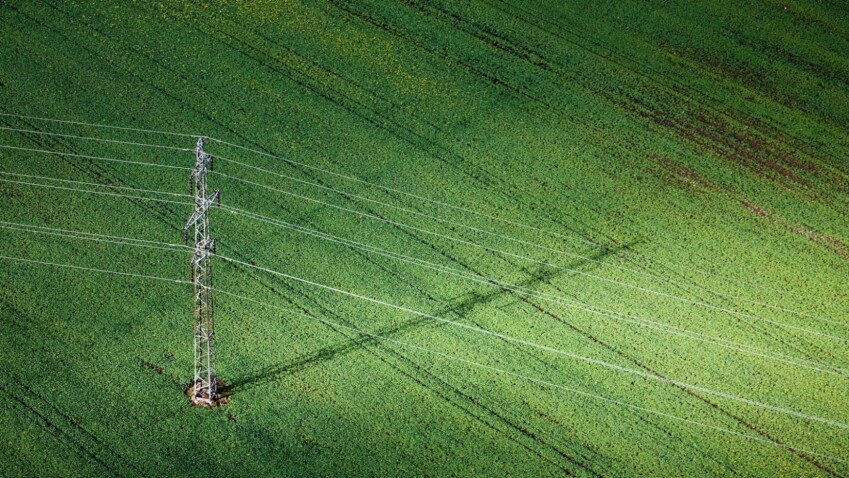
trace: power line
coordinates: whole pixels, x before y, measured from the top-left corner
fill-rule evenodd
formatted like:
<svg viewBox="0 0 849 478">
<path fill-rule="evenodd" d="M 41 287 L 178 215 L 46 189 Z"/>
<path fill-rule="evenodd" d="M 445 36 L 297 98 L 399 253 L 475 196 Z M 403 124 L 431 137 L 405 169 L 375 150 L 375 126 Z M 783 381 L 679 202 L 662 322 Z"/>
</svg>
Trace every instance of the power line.
<svg viewBox="0 0 849 478">
<path fill-rule="evenodd" d="M 102 124 L 90 123 L 41 117 L 6 113 L 0 113 L 0 116 L 7 117 L 12 117 L 16 118 L 51 122 L 58 123 L 79 125 L 93 127 L 140 132 L 179 136 L 196 138 L 203 135 L 195 134 L 189 134 L 172 132 L 157 130 L 128 127 Z"/>
<path fill-rule="evenodd" d="M 9 180 L 0 178 L 0 182 L 7 182 L 32 186 L 39 187 L 43 187 L 64 190 L 104 195 L 133 199 L 137 199 L 178 204 L 185 205 L 191 205 L 191 203 L 186 203 L 156 198 L 151 198 L 113 193 L 97 191 L 85 190 L 40 184 Z M 837 340 L 846 340 L 840 337 L 822 333 L 807 329 L 765 319 L 761 319 L 779 326 L 785 326 L 789 328 L 800 329 L 810 333 L 827 337 Z M 602 309 L 604 312 L 594 312 L 589 310 L 587 311 L 594 313 L 599 313 L 599 315 L 603 315 L 618 320 L 622 320 L 603 313 L 605 312 L 609 312 L 620 317 L 623 315 L 619 313 Z M 685 329 L 679 329 L 679 332 L 699 334 Z M 660 327 L 667 328 L 673 327 L 666 324 L 655 323 L 655 325 L 660 324 Z M 638 317 L 638 321 L 650 323 L 653 322 Z M 731 343 L 736 346 L 748 347 L 745 344 Z M 225 208 L 225 210 L 236 210 L 233 208 Z M 681 333 L 671 332 L 677 335 L 682 335 Z M 246 212 L 250 214 L 254 214 L 246 211 L 237 211 L 240 212 Z M 844 372 L 839 368 L 834 369 Z M 799 360 L 794 357 L 793 360 Z M 152 192 L 159 192 L 157 191 L 149 191 Z M 728 346 L 723 348 L 729 348 Z M 768 353 L 774 353 L 773 351 Z M 791 355 L 786 357 L 792 357 Z M 830 366 L 828 367 L 834 368 Z"/>
<path fill-rule="evenodd" d="M 804 332 L 843 341 L 849 339 L 820 332 L 810 329 L 768 319 L 751 314 L 734 310 L 681 296 L 651 289 L 625 282 L 562 266 L 522 255 L 485 246 L 474 242 L 384 218 L 294 193 L 258 183 L 217 172 L 219 176 L 229 178 L 237 181 L 275 191 L 279 193 L 325 206 L 377 221 L 393 225 L 400 228 L 412 230 L 491 252 L 531 262 L 556 269 L 574 273 L 606 282 L 674 300 L 694 306 L 708 308 L 740 317 L 761 321 Z M 827 322 L 825 319 L 818 319 Z"/>
<path fill-rule="evenodd" d="M 219 158 L 239 165 L 282 177 L 313 186 L 332 191 L 339 194 L 379 204 L 422 216 L 440 222 L 454 225 L 561 254 L 630 272 L 659 279 L 679 286 L 704 290 L 713 294 L 733 299 L 741 300 L 765 307 L 814 319 L 822 322 L 843 325 L 842 322 L 831 320 L 794 310 L 746 298 L 739 295 L 728 294 L 697 284 L 690 284 L 672 279 L 665 275 L 653 273 L 625 267 L 534 243 L 433 216 L 407 208 L 393 205 L 300 179 L 277 173 L 237 161 L 224 158 Z M 4 148 L 85 158 L 149 166 L 187 170 L 191 168 L 83 155 L 28 148 L 16 147 L 8 145 L 0 145 L 0 148 Z M 612 282 L 620 285 L 682 301 L 695 305 L 705 304 L 703 302 L 690 300 L 673 294 L 667 294 L 651 289 L 644 288 L 628 283 L 605 278 L 573 269 L 566 269 L 593 278 Z M 277 192 L 292 195 L 301 199 L 318 201 L 312 198 L 278 190 L 269 186 L 251 182 L 243 179 L 218 173 L 225 177 L 260 187 L 269 188 Z M 521 256 L 522 258 L 544 264 L 549 264 L 553 267 L 560 267 L 547 262 Z M 366 214 L 344 208 L 342 210 L 359 214 Z M 322 204 L 338 208 L 340 207 L 319 201 Z M 372 218 L 387 221 L 376 216 L 366 215 Z M 719 308 L 719 310 L 727 312 L 726 308 Z M 178 195 L 173 193 L 162 192 L 166 194 Z M 401 223 L 389 222 L 397 225 Z M 444 238 L 450 236 L 439 235 Z M 474 244 L 479 247 L 485 246 Z"/>
<path fill-rule="evenodd" d="M 283 161 L 293 165 L 300 166 L 371 186 L 372 187 L 386 191 L 413 197 L 417 199 L 499 221 L 508 224 L 534 230 L 557 237 L 578 240 L 594 246 L 606 247 L 599 243 L 573 235 L 566 235 L 547 230 L 531 225 L 509 220 L 461 206 L 454 205 L 414 194 L 402 190 L 390 188 L 354 177 L 276 156 L 268 153 L 214 138 L 208 138 L 212 141 Z M 95 127 L 155 133 L 180 136 L 191 136 L 196 137 L 200 135 L 128 127 L 57 119 L 5 113 L 0 116 L 4 116 Z M 816 316 L 786 308 L 762 303 L 738 296 L 731 295 L 731 297 L 749 301 L 753 303 L 815 319 L 821 319 Z M 746 279 L 742 281 L 756 287 L 786 294 L 790 292 L 759 284 Z M 698 272 L 725 280 L 732 280 L 726 276 L 697 268 Z M 652 259 L 656 263 L 668 266 L 678 264 Z M 711 289 L 695 284 L 691 286 L 710 291 Z M 742 279 L 738 277 L 733 280 L 738 282 Z"/>
<path fill-rule="evenodd" d="M 392 204 L 344 191 L 317 183 L 297 178 L 238 161 L 218 156 L 216 158 L 227 162 L 299 183 L 329 191 L 350 198 L 368 202 L 426 218 L 437 222 L 462 228 L 562 255 L 587 261 L 603 266 L 616 268 L 620 270 L 661 280 L 673 285 L 705 291 L 718 296 L 736 300 L 740 300 L 776 310 L 810 318 L 828 323 L 843 324 L 842 322 L 833 321 L 795 310 L 751 299 L 738 295 L 722 292 L 696 283 L 692 284 L 677 280 L 666 275 L 635 269 L 550 247 L 531 241 L 521 239 L 432 215 L 409 208 Z M 242 182 L 247 182 L 241 178 L 230 176 L 219 172 L 215 173 L 227 178 Z M 254 183 L 256 187 L 270 188 L 278 193 L 289 194 L 266 185 Z M 300 199 L 313 199 L 298 195 L 294 196 Z M 600 278 L 596 274 L 589 277 Z M 351 210 L 344 209 L 347 213 Z"/>
<path fill-rule="evenodd" d="M 214 138 L 210 138 L 210 140 L 229 146 L 282 161 L 293 165 L 307 168 L 337 177 L 367 185 L 384 191 L 411 197 L 418 200 L 436 204 L 440 206 L 487 218 L 511 225 L 534 230 L 558 237 L 571 240 L 575 240 L 595 246 L 600 246 L 600 244 L 575 235 L 567 235 L 550 231 L 531 225 L 509 220 L 461 206 L 454 205 L 398 189 L 392 188 L 367 181 L 356 177 L 343 174 L 285 158 L 251 148 Z"/>
<path fill-rule="evenodd" d="M 416 215 L 441 223 L 459 227 L 525 245 L 531 246 L 551 252 L 596 263 L 600 265 L 614 267 L 626 271 L 657 278 L 662 278 L 676 284 L 673 280 L 655 274 L 601 261 L 590 257 L 553 248 L 537 243 L 490 231 L 484 229 L 421 212 L 413 209 L 388 203 L 363 196 L 346 192 L 338 189 L 313 182 L 304 180 L 241 162 L 218 156 L 216 158 L 222 160 L 295 182 L 322 189 L 353 199 L 364 201 Z M 241 180 L 241 178 L 235 178 L 219 173 L 215 173 L 232 179 Z"/>
<path fill-rule="evenodd" d="M 93 268 L 68 264 L 63 264 L 30 259 L 0 255 L 0 259 L 51 266 L 93 272 L 118 275 L 131 277 L 157 280 L 182 284 L 191 284 L 191 282 L 183 280 L 177 279 L 166 278 L 141 274 Z"/>
<path fill-rule="evenodd" d="M 25 151 L 29 152 L 44 153 L 48 154 L 88 159 L 113 162 L 148 166 L 164 168 L 184 170 L 189 170 L 192 168 L 160 164 L 143 162 L 96 156 L 78 154 L 30 148 L 19 147 L 5 144 L 0 144 L 0 148 Z"/>
<path fill-rule="evenodd" d="M 587 260 L 643 274 L 648 274 L 645 272 L 634 270 L 592 259 L 585 256 L 547 247 L 540 244 L 516 238 L 462 223 L 435 216 L 402 206 L 392 204 L 344 191 L 339 189 L 276 172 L 242 162 L 222 157 L 217 155 L 215 158 L 244 167 L 313 187 L 323 189 L 347 197 L 376 204 L 423 217 L 444 224 L 448 224 L 526 245 L 529 245 L 553 252 Z M 229 177 L 220 173 L 216 173 L 225 177 Z M 231 179 L 241 179 L 230 177 Z"/>
<path fill-rule="evenodd" d="M 566 235 L 547 230 L 531 225 L 509 220 L 461 206 L 454 205 L 414 194 L 402 190 L 390 188 L 354 177 L 276 156 L 268 153 L 214 138 L 208 138 L 212 141 L 283 161 L 293 165 L 300 166 L 360 183 L 386 191 L 413 197 L 417 199 L 496 220 L 500 222 L 533 230 L 557 237 L 578 240 L 594 246 L 607 247 L 600 243 L 592 241 L 573 235 Z M 188 137 L 197 137 L 202 135 L 127 127 L 123 126 L 99 124 L 23 115 L 4 113 L 0 116 L 4 116 L 87 126 L 113 129 L 156 133 Z M 774 288 L 748 280 L 742 280 L 748 284 L 756 287 L 786 294 L 791 292 Z M 739 277 L 732 279 L 723 275 L 701 269 L 695 269 L 700 273 L 726 280 L 742 281 Z M 776 309 L 817 319 L 817 316 L 777 306 L 770 306 Z M 674 263 L 652 259 L 652 261 L 666 266 L 679 265 Z M 712 290 L 698 285 L 692 285 L 707 290 Z M 738 296 L 731 296 L 735 298 L 748 299 Z M 754 303 L 761 305 L 765 304 L 752 301 Z"/>
<path fill-rule="evenodd" d="M 454 205 L 397 189 L 384 186 L 355 177 L 316 167 L 305 163 L 299 162 L 251 148 L 210 137 L 210 140 L 250 152 L 282 161 L 292 165 L 299 166 L 370 186 L 385 191 L 403 195 L 452 209 L 491 219 L 507 224 L 533 230 L 560 238 L 577 240 L 593 246 L 608 248 L 603 244 L 574 235 L 566 235 L 524 223 L 510 220 L 471 209 L 466 207 Z M 781 290 L 755 283 L 750 280 L 744 280 L 744 282 L 781 293 L 788 294 L 787 290 Z M 701 269 L 695 269 L 704 274 L 720 278 L 724 280 L 730 280 L 725 276 Z M 652 259 L 655 262 L 667 266 L 680 264 Z M 816 319 L 819 317 L 809 314 L 799 313 L 807 317 Z M 740 277 L 734 279 L 739 281 Z M 784 311 L 793 312 L 788 309 Z"/>
<path fill-rule="evenodd" d="M 535 383 L 544 386 L 554 388 L 637 411 L 667 418 L 677 421 L 777 447 L 799 452 L 818 457 L 845 463 L 849 461 L 821 453 L 750 435 L 637 405 L 548 381 L 472 361 L 461 357 L 429 349 L 418 345 L 379 335 L 363 330 L 334 322 L 297 311 L 270 304 L 217 288 L 213 288 L 216 292 L 260 305 L 299 315 L 308 319 L 322 323 L 329 326 L 344 329 L 379 340 L 394 343 L 400 346 L 414 349 L 450 360 L 460 362 L 464 364 Z M 73 269 L 89 272 L 101 273 L 169 282 L 188 285 L 192 283 L 183 280 L 94 268 L 0 255 L 0 259 L 26 263 Z"/>
<path fill-rule="evenodd" d="M 561 299 L 564 298 L 555 295 L 539 293 L 530 289 L 508 284 L 499 284 L 492 279 L 485 278 L 477 281 L 492 286 L 510 290 L 517 289 L 519 294 L 534 296 L 556 303 L 620 321 L 633 324 L 715 345 L 742 353 L 838 376 L 846 376 L 849 372 L 841 368 L 802 359 L 784 354 L 710 336 L 641 318 L 591 306 L 583 307 Z M 79 239 L 166 250 L 185 252 L 192 249 L 181 244 L 175 244 L 72 230 L 0 221 L 0 228 L 23 232 L 44 234 L 75 239 Z M 224 207 L 233 211 L 227 211 L 233 213 L 239 210 Z M 829 367 L 831 370 L 821 367 Z"/>
<path fill-rule="evenodd" d="M 39 177 L 41 176 L 36 176 L 20 175 L 27 177 L 35 177 L 35 178 L 52 180 L 70 182 L 80 184 L 109 187 L 115 187 L 123 189 L 128 189 L 143 192 L 152 192 L 157 193 L 170 194 L 180 196 L 184 196 L 178 194 L 159 191 L 143 190 L 135 188 L 131 188 L 125 187 L 104 185 L 95 183 L 85 183 L 76 181 L 60 180 L 62 179 Z M 785 326 L 792 328 L 796 328 L 797 327 L 786 324 L 770 321 L 766 319 L 761 319 L 774 323 L 778 325 Z M 797 328 L 803 330 L 807 331 L 812 332 L 807 329 Z M 837 338 L 827 334 L 822 335 Z M 50 187 L 52 186 L 40 185 L 46 187 Z M 711 307 L 716 307 L 711 305 L 707 305 Z M 27 183 L 20 183 L 23 184 L 33 184 Z M 798 363 L 795 364 L 805 366 Z M 238 180 L 240 178 L 233 178 Z M 818 332 L 814 332 L 814 333 L 820 334 Z M 126 197 L 131 197 L 129 196 L 123 196 Z M 141 199 L 146 199 L 144 198 L 138 198 Z M 14 175 L 14 173 L 10 173 Z"/>
<path fill-rule="evenodd" d="M 141 239 L 95 233 L 84 231 L 72 230 L 29 224 L 0 221 L 0 224 L 30 228 L 35 229 L 41 229 L 63 233 L 94 236 L 128 241 L 153 244 L 154 245 L 166 246 L 178 248 L 190 249 L 189 247 L 182 244 L 174 243 L 170 243 Z"/>
<path fill-rule="evenodd" d="M 186 205 L 192 205 L 192 203 L 156 198 L 152 198 L 141 196 L 134 196 L 117 193 L 79 189 L 74 188 L 36 183 L 31 183 L 0 178 L 0 182 L 11 183 L 39 187 L 77 192 L 94 194 L 118 197 L 158 202 Z"/>
<path fill-rule="evenodd" d="M 8 223 L 4 221 L 0 221 L 0 228 L 22 232 L 39 234 L 76 239 L 140 247 L 171 251 L 188 252 L 189 248 L 179 244 L 160 243 L 156 243 L 152 241 L 145 241 L 132 238 L 123 238 L 119 236 L 108 236 L 90 233 L 78 233 L 74 231 L 44 228 L 48 230 L 40 230 L 28 225 L 22 224 Z"/>
<path fill-rule="evenodd" d="M 422 346 L 376 334 L 360 329 L 330 321 L 295 310 L 274 305 L 220 289 L 213 289 L 219 293 L 267 307 L 293 314 L 324 324 L 330 327 L 345 329 L 374 339 L 393 343 L 403 347 L 415 349 L 450 360 L 455 361 L 501 374 L 532 382 L 537 384 L 570 392 L 586 397 L 610 403 L 630 409 L 663 417 L 751 440 L 778 447 L 840 462 L 849 463 L 849 460 L 842 459 L 825 454 L 795 447 L 775 441 L 753 436 L 660 411 L 636 405 L 549 381 L 491 366 L 427 348 Z"/>
<path fill-rule="evenodd" d="M 839 376 L 849 375 L 849 370 L 818 362 L 799 358 L 793 356 L 707 335 L 637 316 L 595 306 L 582 304 L 554 294 L 549 294 L 500 281 L 496 279 L 448 267 L 374 247 L 305 227 L 284 222 L 228 206 L 222 206 L 223 210 L 232 214 L 267 223 L 283 228 L 289 229 L 325 240 L 386 257 L 494 287 L 514 291 L 522 295 L 537 297 L 541 299 L 615 320 L 633 324 L 715 345 L 732 350 Z"/>
<path fill-rule="evenodd" d="M 649 277 L 660 279 L 675 285 L 703 290 L 716 295 L 744 301 L 769 308 L 830 323 L 840 323 L 783 307 L 777 306 L 736 295 L 729 294 L 696 284 L 690 284 L 675 280 L 664 275 L 630 268 L 602 261 L 585 256 L 556 249 L 536 243 L 489 231 L 480 228 L 426 214 L 412 209 L 387 203 L 362 196 L 345 192 L 331 187 L 281 174 L 238 161 L 220 157 L 216 157 L 222 160 L 301 183 L 331 191 L 338 194 L 357 199 L 374 203 L 424 217 L 445 224 L 449 224 L 515 242 L 539 248 L 548 251 L 580 259 Z M 0 148 L 12 149 L 43 153 L 47 153 L 141 165 L 181 169 L 185 170 L 189 168 L 158 164 L 74 154 L 5 145 L 0 145 Z M 224 177 L 244 182 L 241 178 L 218 173 Z M 300 195 L 296 196 L 302 199 L 311 199 Z M 599 276 L 590 274 L 590 277 L 599 278 Z M 265 185 L 254 184 L 260 187 L 268 187 Z M 568 269 L 580 273 L 573 269 Z"/>
<path fill-rule="evenodd" d="M 10 180 L 0 178 L 0 182 L 6 182 L 27 185 L 37 187 L 42 187 L 88 193 L 105 195 L 128 198 L 170 203 L 174 203 L 184 205 L 189 205 L 189 203 L 184 203 L 177 201 L 173 201 L 156 198 L 150 198 L 97 191 L 82 190 L 71 188 Z M 773 324 L 778 326 L 800 331 L 840 341 L 845 341 L 848 339 L 834 335 L 828 334 L 805 328 L 754 316 L 748 314 L 732 311 L 707 304 L 708 307 L 713 308 L 737 315 Z"/>
<path fill-rule="evenodd" d="M 144 189 L 125 186 L 111 185 L 100 183 L 94 183 L 50 177 L 0 171 L 0 175 L 4 175 L 22 177 L 60 182 L 83 185 L 116 189 L 120 189 L 141 192 L 154 193 L 182 197 L 193 197 L 186 194 L 177 193 Z"/>
<path fill-rule="evenodd" d="M 182 151 L 194 151 L 190 148 L 184 148 L 146 143 L 132 142 L 94 137 L 67 134 L 25 129 L 6 127 L 0 127 L 0 130 L 19 132 L 41 135 L 61 137 L 94 141 L 121 144 L 127 145 L 148 147 Z"/>
<path fill-rule="evenodd" d="M 508 342 L 512 342 L 544 351 L 561 355 L 621 372 L 674 385 L 682 388 L 730 400 L 779 413 L 822 423 L 839 428 L 849 429 L 849 424 L 839 421 L 825 418 L 753 400 L 723 392 L 705 388 L 653 374 L 580 355 L 486 329 L 437 316 L 370 297 L 298 277 L 239 260 L 216 254 L 214 257 L 233 263 L 330 291 L 404 312 L 498 338 Z"/>
<path fill-rule="evenodd" d="M 518 254 L 492 248 L 473 242 L 376 216 L 304 196 L 222 173 L 214 173 L 223 177 L 256 186 L 265 188 L 294 197 L 338 209 L 343 211 L 403 228 L 413 230 L 485 250 L 491 252 L 529 261 L 553 268 L 572 272 L 592 278 L 612 283 L 618 285 L 669 298 L 693 305 L 705 307 L 736 315 L 769 322 L 786 327 L 829 337 L 833 336 L 804 328 L 766 319 L 699 301 L 694 301 L 683 297 L 646 288 L 625 282 L 607 278 L 572 268 L 563 267 L 546 261 L 542 261 Z M 148 192 L 154 191 L 123 187 L 119 188 Z M 159 192 L 165 194 L 171 194 L 179 196 L 186 196 L 174 193 Z M 98 185 L 94 183 L 85 183 L 91 185 Z M 105 187 L 111 186 L 101 185 Z"/>
</svg>

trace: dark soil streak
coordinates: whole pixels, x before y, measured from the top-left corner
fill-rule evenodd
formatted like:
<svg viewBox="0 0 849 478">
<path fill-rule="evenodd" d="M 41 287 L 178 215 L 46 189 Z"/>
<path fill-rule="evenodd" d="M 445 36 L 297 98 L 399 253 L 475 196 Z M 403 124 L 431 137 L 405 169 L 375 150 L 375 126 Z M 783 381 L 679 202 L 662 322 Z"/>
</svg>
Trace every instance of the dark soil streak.
<svg viewBox="0 0 849 478">
<path fill-rule="evenodd" d="M 730 128 L 729 124 L 719 119 L 700 115 L 695 122 L 679 118 L 673 118 L 644 101 L 631 95 L 626 95 L 627 101 L 610 96 L 610 100 L 634 115 L 670 130 L 680 137 L 709 152 L 732 163 L 741 165 L 762 179 L 779 184 L 786 188 L 806 197 L 841 216 L 846 216 L 845 212 L 834 205 L 828 197 L 812 188 L 811 182 L 790 169 L 790 164 L 796 165 L 798 169 L 804 170 L 816 167 L 796 158 L 781 154 L 765 145 L 761 140 Z M 789 163 L 787 165 L 778 163 L 779 158 Z"/>
<path fill-rule="evenodd" d="M 157 365 L 154 363 L 144 359 L 139 358 L 139 360 L 142 366 L 149 369 L 154 371 L 159 374 L 163 374 L 164 368 L 161 366 Z"/>
<path fill-rule="evenodd" d="M 725 117 L 734 121 L 746 129 L 751 129 L 766 137 L 771 138 L 785 145 L 825 164 L 830 164 L 833 158 L 826 158 L 819 153 L 816 148 L 812 150 L 809 146 L 809 141 L 785 131 L 754 117 L 747 116 L 735 110 L 724 110 L 715 105 L 726 106 L 724 101 L 702 91 L 694 91 L 675 78 L 596 40 L 587 34 L 548 19 L 519 6 L 510 4 L 503 0 L 497 0 L 503 7 L 498 6 L 492 1 L 485 2 L 494 8 L 547 34 L 579 48 L 636 76 L 645 81 L 663 89 L 677 98 L 676 102 L 690 111 L 694 106 L 710 112 L 716 117 Z M 838 181 L 833 174 L 827 174 L 822 177 L 833 184 L 842 184 L 841 190 L 847 190 L 846 172 L 836 169 L 831 165 L 832 172 L 843 176 L 844 181 Z M 815 163 L 810 163 L 817 168 L 821 167 Z M 645 69 L 650 73 L 642 72 L 641 68 Z M 519 14 L 507 10 L 511 8 Z M 693 93 L 700 98 L 693 97 Z"/>
</svg>

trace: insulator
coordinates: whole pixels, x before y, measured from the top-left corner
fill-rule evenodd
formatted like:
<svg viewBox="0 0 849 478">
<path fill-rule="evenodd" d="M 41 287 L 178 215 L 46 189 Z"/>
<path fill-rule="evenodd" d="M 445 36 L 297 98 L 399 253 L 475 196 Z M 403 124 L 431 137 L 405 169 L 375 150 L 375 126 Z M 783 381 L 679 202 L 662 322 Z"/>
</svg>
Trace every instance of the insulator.
<svg viewBox="0 0 849 478">
<path fill-rule="evenodd" d="M 190 195 L 192 195 L 194 194 L 193 187 L 193 182 L 191 177 L 190 176 L 188 183 L 188 190 Z"/>
<path fill-rule="evenodd" d="M 214 161 L 212 156 L 210 156 L 209 161 L 209 167 L 210 171 L 214 171 Z"/>
<path fill-rule="evenodd" d="M 216 197 L 216 207 L 220 208 L 221 206 L 221 196 L 220 191 Z"/>
<path fill-rule="evenodd" d="M 187 245 L 188 241 L 188 229 L 184 228 L 183 233 L 184 245 Z"/>
</svg>

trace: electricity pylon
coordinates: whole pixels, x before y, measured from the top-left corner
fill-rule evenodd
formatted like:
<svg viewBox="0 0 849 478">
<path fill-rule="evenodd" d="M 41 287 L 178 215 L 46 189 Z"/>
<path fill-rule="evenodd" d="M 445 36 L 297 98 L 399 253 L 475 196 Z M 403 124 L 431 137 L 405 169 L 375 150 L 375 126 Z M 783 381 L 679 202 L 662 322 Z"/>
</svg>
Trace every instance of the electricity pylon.
<svg viewBox="0 0 849 478">
<path fill-rule="evenodd" d="M 190 192 L 194 197 L 195 210 L 184 227 L 184 242 L 188 243 L 189 229 L 194 228 L 194 255 L 190 266 L 190 270 L 194 293 L 194 377 L 190 390 L 190 399 L 193 405 L 214 406 L 218 398 L 216 369 L 215 365 L 214 308 L 213 298 L 211 294 L 211 264 L 209 258 L 215 251 L 215 240 L 209 236 L 209 208 L 216 200 L 220 204 L 219 191 L 215 190 L 212 194 L 208 196 L 207 171 L 212 169 L 213 157 L 204 151 L 205 137 L 200 137 L 196 143 L 196 163 L 190 178 Z"/>
</svg>

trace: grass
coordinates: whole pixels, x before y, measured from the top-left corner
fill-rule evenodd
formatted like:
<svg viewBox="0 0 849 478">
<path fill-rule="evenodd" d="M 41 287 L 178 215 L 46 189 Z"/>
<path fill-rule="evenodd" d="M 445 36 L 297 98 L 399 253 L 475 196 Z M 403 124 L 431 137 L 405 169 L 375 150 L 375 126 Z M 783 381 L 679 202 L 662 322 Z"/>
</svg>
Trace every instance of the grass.
<svg viewBox="0 0 849 478">
<path fill-rule="evenodd" d="M 845 6 L 823 2 L 744 4 L 674 2 L 661 8 L 641 3 L 522 2 L 354 2 L 336 0 L 207 4 L 11 2 L 0 6 L 0 112 L 209 135 L 275 156 L 210 141 L 208 150 L 220 158 L 209 181 L 222 191 L 223 204 L 381 249 L 357 248 L 219 210 L 212 211 L 214 234 L 224 256 L 565 352 L 546 351 L 217 259 L 214 286 L 261 303 L 218 293 L 216 309 L 220 375 L 233 387 L 233 401 L 213 411 L 189 407 L 182 391 L 191 378 L 191 292 L 187 284 L 5 260 L 0 271 L 0 475 L 436 476 L 847 476 L 846 340 L 849 174 L 846 167 L 847 75 Z M 187 203 L 165 203 L 0 182 L 0 220 L 179 244 L 191 198 L 137 194 Z M 0 228 L 0 255 L 186 281 L 189 254 Z M 0 148 L 0 179 L 58 185 L 39 176 L 185 194 L 188 171 Z M 0 129 L 0 144 L 191 168 L 192 152 Z M 0 116 L 2 127 L 192 148 L 194 138 Z M 428 262 L 426 267 L 385 255 L 382 250 Z M 504 288 L 457 273 L 519 286 Z M 350 327 L 391 339 L 370 339 Z M 66 182 L 62 187 L 108 190 Z"/>
</svg>

